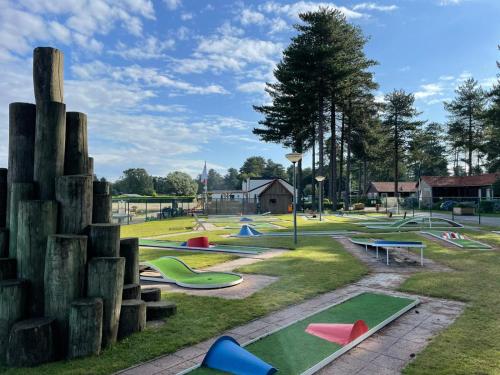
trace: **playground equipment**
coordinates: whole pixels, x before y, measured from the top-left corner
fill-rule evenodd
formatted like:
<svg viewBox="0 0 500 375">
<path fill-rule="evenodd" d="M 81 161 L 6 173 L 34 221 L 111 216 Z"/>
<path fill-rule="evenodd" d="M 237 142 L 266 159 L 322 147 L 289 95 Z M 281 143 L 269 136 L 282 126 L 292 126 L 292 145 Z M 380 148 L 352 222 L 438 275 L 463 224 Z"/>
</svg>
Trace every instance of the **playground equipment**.
<svg viewBox="0 0 500 375">
<path fill-rule="evenodd" d="M 377 224 L 369 223 L 365 228 L 372 229 L 386 230 L 403 229 L 416 229 L 416 230 L 424 228 L 432 229 L 433 228 L 437 229 L 458 228 L 464 227 L 463 225 L 450 219 L 426 216 L 417 216 L 411 218 L 400 220 L 386 224 L 378 223 Z"/>
<path fill-rule="evenodd" d="M 458 247 L 466 249 L 490 249 L 493 248 L 489 245 L 472 239 L 462 234 L 455 232 L 431 231 L 423 231 L 420 233 L 426 234 L 452 244 Z"/>
<path fill-rule="evenodd" d="M 414 241 L 400 241 L 380 240 L 361 238 L 350 238 L 350 241 L 355 244 L 360 245 L 365 247 L 365 251 L 368 251 L 368 247 L 376 249 L 376 258 L 379 259 L 379 249 L 385 249 L 386 253 L 386 264 L 389 265 L 389 250 L 396 250 L 402 248 L 408 248 L 406 249 L 415 248 L 420 249 L 420 262 L 422 267 L 424 264 L 424 260 L 423 253 L 425 246 L 422 242 Z"/>
<path fill-rule="evenodd" d="M 146 239 L 139 239 L 139 245 L 141 246 L 167 249 L 171 249 L 193 251 L 220 252 L 228 253 L 251 254 L 257 254 L 265 252 L 271 250 L 270 248 L 246 246 L 228 245 L 212 244 L 207 247 L 201 246 L 189 246 L 187 242 L 179 242 L 162 240 Z"/>
<path fill-rule="evenodd" d="M 414 307 L 419 304 L 419 299 L 399 297 L 383 294 L 369 293 L 361 293 L 344 301 L 327 307 L 275 331 L 260 337 L 243 346 L 245 350 L 273 368 L 278 369 L 278 374 L 296 375 L 303 374 L 313 374 L 372 335 L 404 314 Z M 365 321 L 368 330 L 345 344 L 339 344 L 309 333 L 305 330 L 311 325 L 324 324 L 346 324 L 355 325 L 358 320 Z M 203 375 L 228 373 L 239 374 L 260 374 L 260 372 L 246 372 L 236 368 L 216 371 L 204 366 L 196 366 L 180 374 Z M 234 356 L 228 351 L 220 351 L 218 357 L 225 362 L 231 362 L 235 367 L 239 364 L 239 355 Z"/>
<path fill-rule="evenodd" d="M 182 287 L 194 289 L 213 289 L 229 287 L 239 284 L 243 281 L 243 277 L 235 273 L 221 272 L 197 271 L 191 268 L 181 260 L 175 257 L 166 256 L 150 261 L 141 263 L 141 279 L 143 280 L 167 283 L 174 283 Z"/>
</svg>

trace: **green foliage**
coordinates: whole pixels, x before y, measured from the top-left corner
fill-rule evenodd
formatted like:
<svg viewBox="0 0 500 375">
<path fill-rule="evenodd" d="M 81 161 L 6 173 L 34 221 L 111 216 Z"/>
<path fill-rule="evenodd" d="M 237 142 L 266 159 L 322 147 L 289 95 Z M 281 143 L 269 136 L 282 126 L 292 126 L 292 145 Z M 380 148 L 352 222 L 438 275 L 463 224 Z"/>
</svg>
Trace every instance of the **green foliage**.
<svg viewBox="0 0 500 375">
<path fill-rule="evenodd" d="M 259 156 L 253 156 L 246 159 L 243 165 L 240 169 L 240 173 L 244 180 L 249 177 L 262 177 L 264 170 L 266 166 L 266 162 L 264 158 Z"/>
<path fill-rule="evenodd" d="M 153 178 L 142 168 L 132 168 L 124 171 L 122 177 L 117 181 L 113 185 L 113 194 L 125 193 L 130 194 L 151 195 L 154 193 Z"/>
<path fill-rule="evenodd" d="M 197 191 L 197 182 L 192 179 L 187 173 L 176 171 L 168 174 L 165 180 L 167 194 L 182 195 L 194 195 Z"/>
</svg>

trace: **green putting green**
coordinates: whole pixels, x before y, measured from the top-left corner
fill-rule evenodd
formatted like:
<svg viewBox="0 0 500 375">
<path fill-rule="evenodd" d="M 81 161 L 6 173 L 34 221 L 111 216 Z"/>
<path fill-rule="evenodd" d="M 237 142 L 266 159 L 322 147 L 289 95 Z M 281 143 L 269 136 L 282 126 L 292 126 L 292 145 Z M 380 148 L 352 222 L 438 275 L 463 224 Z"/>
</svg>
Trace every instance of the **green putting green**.
<svg viewBox="0 0 500 375">
<path fill-rule="evenodd" d="M 491 249 L 491 246 L 469 238 L 448 238 L 443 235 L 447 232 L 439 231 L 429 231 L 431 230 L 422 232 L 422 233 L 430 235 L 434 237 L 452 244 L 458 247 L 466 249 L 471 249 L 484 250 Z"/>
<path fill-rule="evenodd" d="M 150 247 L 171 249 L 182 250 L 210 251 L 219 252 L 236 253 L 249 254 L 257 254 L 271 250 L 269 248 L 259 247 L 246 246 L 228 245 L 217 245 L 206 248 L 200 247 L 192 247 L 182 246 L 182 242 L 168 241 L 164 240 L 140 239 L 139 242 L 139 246 L 143 246 Z"/>
<path fill-rule="evenodd" d="M 353 323 L 357 320 L 364 320 L 369 328 L 368 333 L 359 338 L 361 340 L 369 336 L 407 311 L 417 304 L 419 300 L 391 296 L 383 294 L 363 293 L 337 305 L 328 308 L 247 345 L 244 348 L 279 370 L 278 374 L 292 375 L 306 373 L 313 373 L 321 368 L 320 361 L 323 366 L 351 347 L 357 344 L 357 340 L 344 346 L 314 336 L 305 332 L 306 327 L 312 323 Z M 188 374 L 199 375 L 224 374 L 222 372 L 199 367 Z"/>
<path fill-rule="evenodd" d="M 141 276 L 141 279 L 146 280 L 153 281 L 174 283 L 183 287 L 199 289 L 212 289 L 232 286 L 238 284 L 243 280 L 241 276 L 233 273 L 225 272 L 201 272 L 193 270 L 186 264 L 179 259 L 174 257 L 163 257 L 154 260 L 142 263 L 141 264 L 159 273 L 161 277 L 147 276 Z"/>
<path fill-rule="evenodd" d="M 463 227 L 463 225 L 454 221 L 445 218 L 431 217 L 427 217 L 420 216 L 416 217 L 413 217 L 396 221 L 392 223 L 380 224 L 376 222 L 372 224 L 366 225 L 366 228 L 371 229 L 377 229 L 381 230 L 392 229 L 415 229 L 430 228 L 428 229 L 437 228 L 446 228 Z"/>
</svg>

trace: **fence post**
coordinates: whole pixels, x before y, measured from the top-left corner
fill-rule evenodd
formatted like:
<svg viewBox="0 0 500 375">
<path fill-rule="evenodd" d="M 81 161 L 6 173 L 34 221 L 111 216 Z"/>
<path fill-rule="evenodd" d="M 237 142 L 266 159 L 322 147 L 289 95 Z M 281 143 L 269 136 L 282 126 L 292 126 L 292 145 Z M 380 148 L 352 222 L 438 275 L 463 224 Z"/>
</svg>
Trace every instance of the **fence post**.
<svg viewBox="0 0 500 375">
<path fill-rule="evenodd" d="M 127 201 L 126 204 L 126 210 L 127 220 L 127 224 L 130 224 L 130 201 Z"/>
<path fill-rule="evenodd" d="M 148 203 L 146 199 L 145 204 L 145 221 L 147 221 L 148 215 Z"/>
<path fill-rule="evenodd" d="M 159 214 L 160 212 L 159 219 L 161 220 L 163 219 L 162 210 L 162 202 L 160 201 L 159 205 L 160 203 Z"/>
</svg>

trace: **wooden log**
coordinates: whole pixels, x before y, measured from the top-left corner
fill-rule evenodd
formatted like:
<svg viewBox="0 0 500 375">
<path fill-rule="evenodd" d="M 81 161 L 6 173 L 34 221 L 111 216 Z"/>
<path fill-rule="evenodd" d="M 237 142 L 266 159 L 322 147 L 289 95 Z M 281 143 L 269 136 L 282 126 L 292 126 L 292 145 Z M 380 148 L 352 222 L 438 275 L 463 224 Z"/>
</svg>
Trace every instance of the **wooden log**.
<svg viewBox="0 0 500 375">
<path fill-rule="evenodd" d="M 125 259 L 116 257 L 98 257 L 90 260 L 88 264 L 87 295 L 90 297 L 101 297 L 103 300 L 103 320 L 102 347 L 105 348 L 116 342 L 117 337 L 121 303 L 122 303 L 123 279 L 124 275 Z"/>
<path fill-rule="evenodd" d="M 39 317 L 44 315 L 44 278 L 45 258 L 47 246 L 47 240 L 48 236 L 56 233 L 57 223 L 57 202 L 53 201 L 34 200 L 32 201 L 20 201 L 19 206 L 18 229 L 18 247 L 19 251 L 17 255 L 18 265 L 17 263 L 19 277 L 28 280 L 31 284 L 28 298 L 29 302 L 29 312 L 31 317 Z"/>
<path fill-rule="evenodd" d="M 118 335 L 119 340 L 123 339 L 129 336 L 134 333 L 144 330 L 146 323 L 146 302 L 138 299 L 134 299 L 132 300 L 125 300 L 122 302 L 120 316 Z"/>
<path fill-rule="evenodd" d="M 91 224 L 89 228 L 89 242 L 88 246 L 89 250 L 89 258 L 96 257 L 119 257 L 120 241 L 120 225 L 116 224 Z"/>
<path fill-rule="evenodd" d="M 63 102 L 63 75 L 64 55 L 60 50 L 49 47 L 39 47 L 34 49 L 33 58 L 33 74 L 34 92 L 37 105 L 43 101 Z"/>
<path fill-rule="evenodd" d="M 0 281 L 0 363 L 5 363 L 7 347 L 10 330 L 13 324 L 18 321 L 26 318 L 26 303 L 28 283 L 24 280 L 11 279 L 11 280 Z"/>
<path fill-rule="evenodd" d="M 90 175 L 94 178 L 92 179 L 95 180 L 94 169 L 94 159 L 93 157 L 89 157 L 88 160 L 88 173 L 86 173 Z"/>
<path fill-rule="evenodd" d="M 0 168 L 0 227 L 6 227 L 7 223 L 7 205 L 8 185 L 7 179 L 8 174 L 8 170 L 5 168 Z"/>
<path fill-rule="evenodd" d="M 16 102 L 9 105 L 9 144 L 8 165 L 9 173 L 8 178 L 9 194 L 12 187 L 12 183 L 28 183 L 33 182 L 34 164 L 35 133 L 36 125 L 36 105 L 29 103 L 20 103 Z M 10 197 L 8 201 L 10 205 Z M 8 216 L 7 220 L 10 220 Z M 10 224 L 7 226 L 10 228 Z"/>
<path fill-rule="evenodd" d="M 4 258 L 9 256 L 9 230 L 6 228 L 0 228 L 0 257 Z"/>
<path fill-rule="evenodd" d="M 94 192 L 93 199 L 93 206 L 92 219 L 92 223 L 112 223 L 112 198 L 110 194 L 95 194 Z"/>
<path fill-rule="evenodd" d="M 103 311 L 103 302 L 101 298 L 87 298 L 74 301 L 71 305 L 69 312 L 69 335 L 68 358 L 75 358 L 96 355 L 100 353 L 102 337 Z"/>
<path fill-rule="evenodd" d="M 92 180 L 90 175 L 71 175 L 69 176 L 61 176 L 56 178 L 56 199 L 59 204 L 58 227 L 58 233 L 65 234 L 81 234 L 86 233 L 88 227 L 91 223 L 92 219 Z"/>
<path fill-rule="evenodd" d="M 164 301 L 153 301 L 151 302 L 146 302 L 146 309 L 147 321 L 158 320 L 164 319 L 175 314 L 176 312 L 176 304 L 172 302 Z"/>
<path fill-rule="evenodd" d="M 58 332 L 57 339 L 56 352 L 57 358 L 64 358 L 67 354 L 69 332 L 68 325 L 68 313 L 71 303 L 75 300 L 84 296 L 87 249 L 87 236 L 75 235 L 65 235 L 57 234 L 48 237 L 47 246 L 47 252 L 45 261 L 44 284 L 44 292 L 45 294 L 44 305 L 45 316 L 56 317 L 56 324 Z"/>
<path fill-rule="evenodd" d="M 161 301 L 161 289 L 159 288 L 147 288 L 141 290 L 141 299 L 147 302 L 154 302 Z"/>
<path fill-rule="evenodd" d="M 12 279 L 16 279 L 17 275 L 17 260 L 12 258 L 0 258 L 0 281 L 5 280 Z"/>
<path fill-rule="evenodd" d="M 17 240 L 18 226 L 19 202 L 25 200 L 31 200 L 36 198 L 36 193 L 35 184 L 32 182 L 12 182 L 10 193 L 9 214 L 9 245 L 8 256 L 12 258 L 17 258 Z"/>
<path fill-rule="evenodd" d="M 8 345 L 6 362 L 8 366 L 17 367 L 32 367 L 55 360 L 55 351 L 54 342 L 56 331 L 55 322 L 54 318 L 43 317 L 20 321 L 14 324 L 10 332 Z"/>
<path fill-rule="evenodd" d="M 93 190 L 94 194 L 103 194 L 107 195 L 111 194 L 111 190 L 110 183 L 106 181 L 94 181 L 93 184 Z"/>
<path fill-rule="evenodd" d="M 124 238 L 120 240 L 120 256 L 125 258 L 125 267 L 124 284 L 139 284 L 139 242 L 138 238 Z"/>
<path fill-rule="evenodd" d="M 78 112 L 66 112 L 66 139 L 65 148 L 64 171 L 64 175 L 84 175 L 88 174 L 88 152 L 87 129 L 87 118 L 86 114 Z"/>
<path fill-rule="evenodd" d="M 38 187 L 40 199 L 51 200 L 55 198 L 55 178 L 63 175 L 64 169 L 65 139 L 65 123 L 66 119 L 65 112 L 65 104 L 57 102 L 51 102 L 45 101 L 37 104 L 34 164 L 34 170 L 33 177 Z"/>
<path fill-rule="evenodd" d="M 140 299 L 141 294 L 140 291 L 140 286 L 141 285 L 133 283 L 135 284 L 125 284 L 123 288 L 122 299 L 123 300 L 136 299 Z"/>
</svg>

